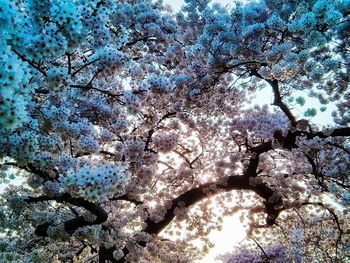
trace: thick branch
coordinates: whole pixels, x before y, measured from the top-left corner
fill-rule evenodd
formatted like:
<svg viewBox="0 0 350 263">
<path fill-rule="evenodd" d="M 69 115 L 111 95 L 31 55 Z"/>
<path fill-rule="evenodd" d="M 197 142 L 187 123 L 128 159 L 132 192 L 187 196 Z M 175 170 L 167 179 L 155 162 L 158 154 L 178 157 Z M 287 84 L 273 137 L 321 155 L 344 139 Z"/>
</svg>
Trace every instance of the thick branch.
<svg viewBox="0 0 350 263">
<path fill-rule="evenodd" d="M 44 179 L 44 181 L 54 181 L 58 178 L 54 177 L 54 178 L 52 177 L 47 173 L 46 172 L 35 167 L 33 164 L 29 163 L 28 165 L 27 163 L 28 170 L 34 174 Z"/>
<path fill-rule="evenodd" d="M 288 131 L 287 135 L 285 137 L 281 137 L 279 141 L 281 141 L 282 145 L 283 148 L 288 149 L 297 148 L 296 142 L 296 138 L 299 136 L 306 136 L 307 139 L 310 140 L 316 137 L 322 138 L 337 137 L 349 137 L 350 135 L 350 128 L 348 127 L 343 127 L 345 128 L 340 128 L 334 129 L 331 131 L 321 131 L 314 133 L 306 131 Z"/>
<path fill-rule="evenodd" d="M 338 128 L 334 129 L 330 132 L 328 132 L 322 131 L 314 133 L 304 132 L 306 131 L 300 132 L 302 135 L 306 135 L 307 139 L 311 139 L 315 137 L 325 138 L 332 137 L 338 137 L 336 136 L 342 137 L 346 137 L 350 136 L 350 127 L 344 127 L 342 128 Z"/>
<path fill-rule="evenodd" d="M 110 262 L 114 263 L 118 262 L 113 256 L 113 251 L 114 253 L 115 249 L 114 247 L 109 248 L 105 248 L 107 247 L 101 245 L 99 248 L 98 257 L 99 255 L 99 262 Z M 122 261 L 120 262 L 124 262 L 126 261 Z"/>
<path fill-rule="evenodd" d="M 54 200 L 54 201 L 62 203 L 66 202 L 76 206 L 82 207 L 92 213 L 96 216 L 95 220 L 91 221 L 87 221 L 83 216 L 79 216 L 68 221 L 64 222 L 64 228 L 67 233 L 73 234 L 78 228 L 91 225 L 100 224 L 106 221 L 108 217 L 108 215 L 104 209 L 98 205 L 85 200 L 82 198 L 73 198 L 70 194 L 66 193 L 55 197 L 42 196 L 38 197 L 29 197 L 23 201 L 25 201 L 28 203 L 34 203 L 44 201 Z M 49 223 L 45 223 L 38 226 L 35 231 L 35 234 L 39 236 L 48 236 L 48 229 L 53 224 Z"/>
<path fill-rule="evenodd" d="M 140 205 L 144 203 L 142 202 L 129 197 L 127 196 L 129 195 L 125 194 L 123 195 L 118 197 L 112 198 L 111 198 L 108 200 L 115 201 L 126 201 L 132 203 L 136 205 Z"/>
<path fill-rule="evenodd" d="M 176 198 L 172 200 L 172 205 L 167 211 L 162 221 L 156 223 L 149 219 L 146 219 L 147 227 L 144 231 L 151 234 L 158 234 L 173 220 L 175 216 L 174 211 L 180 201 L 186 208 L 208 197 L 208 193 L 209 189 L 213 186 L 217 189 L 215 192 L 209 192 L 212 194 L 216 194 L 233 190 L 251 190 L 266 200 L 266 211 L 269 215 L 267 224 L 273 224 L 279 212 L 274 208 L 275 203 L 269 203 L 268 200 L 273 194 L 273 190 L 272 190 L 265 184 L 260 184 L 253 186 L 249 184 L 249 177 L 245 176 L 230 176 L 226 185 L 218 185 L 215 183 L 207 183 L 200 186 L 192 189 L 182 194 Z"/>
</svg>

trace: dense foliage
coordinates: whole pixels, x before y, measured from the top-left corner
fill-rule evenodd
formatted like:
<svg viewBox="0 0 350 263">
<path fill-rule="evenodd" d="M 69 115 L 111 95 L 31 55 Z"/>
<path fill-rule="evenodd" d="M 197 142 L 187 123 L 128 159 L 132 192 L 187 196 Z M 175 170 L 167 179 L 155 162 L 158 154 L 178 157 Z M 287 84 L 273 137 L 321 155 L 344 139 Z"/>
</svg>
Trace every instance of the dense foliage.
<svg viewBox="0 0 350 263">
<path fill-rule="evenodd" d="M 350 262 L 350 194 L 349 190 L 350 152 L 350 46 L 350 0 L 264 0 L 244 4 L 232 1 L 231 7 L 223 7 L 208 0 L 186 0 L 181 12 L 173 14 L 161 4 L 143 0 L 0 0 L 0 157 L 2 183 L 21 182 L 20 186 L 10 186 L 2 193 L 0 213 L 0 262 L 192 262 L 202 254 L 188 243 L 193 239 L 203 239 L 205 246 L 211 246 L 206 238 L 211 229 L 220 228 L 223 216 L 243 211 L 242 221 L 249 226 L 246 243 L 221 259 L 227 262 Z M 319 98 L 320 111 L 326 111 L 329 104 L 335 106 L 333 126 L 324 127 L 312 123 L 318 108 L 309 108 L 302 117 L 295 109 L 307 103 L 308 97 Z M 271 91 L 274 98 L 273 105 L 255 106 L 249 103 L 251 96 L 262 89 Z M 160 234 L 165 229 L 188 233 L 184 240 L 172 241 Z"/>
</svg>

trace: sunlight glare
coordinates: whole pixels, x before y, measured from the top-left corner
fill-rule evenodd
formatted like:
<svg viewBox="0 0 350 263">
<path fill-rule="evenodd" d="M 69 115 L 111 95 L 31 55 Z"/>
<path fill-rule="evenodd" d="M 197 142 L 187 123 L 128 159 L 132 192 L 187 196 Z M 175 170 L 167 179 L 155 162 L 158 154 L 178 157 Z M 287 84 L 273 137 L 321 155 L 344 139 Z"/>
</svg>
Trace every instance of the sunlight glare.
<svg viewBox="0 0 350 263">
<path fill-rule="evenodd" d="M 203 259 L 197 261 L 197 263 L 207 263 L 222 262 L 215 259 L 217 256 L 229 252 L 233 251 L 233 247 L 246 238 L 246 230 L 243 225 L 240 221 L 239 217 L 241 216 L 239 212 L 232 216 L 224 217 L 221 231 L 215 230 L 210 233 L 208 239 L 215 245 Z"/>
</svg>

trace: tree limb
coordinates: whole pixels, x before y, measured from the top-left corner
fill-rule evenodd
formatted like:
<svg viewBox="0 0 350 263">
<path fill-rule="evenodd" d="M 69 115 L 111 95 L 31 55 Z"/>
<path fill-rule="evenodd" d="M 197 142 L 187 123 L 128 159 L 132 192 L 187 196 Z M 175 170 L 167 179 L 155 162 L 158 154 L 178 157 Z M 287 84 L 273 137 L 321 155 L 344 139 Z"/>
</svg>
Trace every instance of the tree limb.
<svg viewBox="0 0 350 263">
<path fill-rule="evenodd" d="M 73 234 L 77 229 L 81 227 L 104 223 L 107 219 L 108 215 L 104 209 L 100 206 L 94 203 L 87 201 L 82 198 L 73 198 L 70 194 L 66 193 L 61 195 L 52 197 L 45 196 L 35 197 L 27 197 L 24 201 L 28 203 L 34 203 L 38 202 L 54 200 L 54 201 L 62 203 L 66 202 L 76 206 L 82 207 L 92 213 L 96 216 L 95 220 L 91 221 L 87 221 L 82 215 L 64 222 L 64 227 L 65 231 L 69 234 Z M 36 235 L 45 237 L 48 236 L 48 228 L 53 224 L 47 222 L 36 227 L 35 233 Z"/>
<path fill-rule="evenodd" d="M 290 121 L 293 127 L 294 126 L 297 124 L 297 121 L 294 115 L 293 114 L 284 102 L 282 101 L 282 97 L 279 88 L 279 84 L 277 80 L 275 79 L 266 79 L 259 74 L 257 70 L 258 69 L 252 69 L 251 72 L 252 75 L 257 77 L 260 79 L 264 80 L 270 84 L 273 90 L 274 96 L 274 100 L 273 104 L 281 109 Z"/>
</svg>

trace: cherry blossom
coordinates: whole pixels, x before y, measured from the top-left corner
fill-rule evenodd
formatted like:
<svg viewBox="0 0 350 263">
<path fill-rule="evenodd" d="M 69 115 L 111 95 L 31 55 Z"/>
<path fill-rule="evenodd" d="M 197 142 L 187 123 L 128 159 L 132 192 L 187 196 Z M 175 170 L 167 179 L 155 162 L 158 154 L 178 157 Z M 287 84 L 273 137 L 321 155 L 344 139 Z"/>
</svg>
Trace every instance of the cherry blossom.
<svg viewBox="0 0 350 263">
<path fill-rule="evenodd" d="M 225 7 L 207 0 L 186 0 L 181 10 L 175 14 L 159 1 L 141 0 L 110 1 L 0 0 L 0 179 L 5 188 L 0 199 L 0 262 L 196 262 L 213 246 L 208 239 L 209 232 L 222 228 L 223 217 L 242 212 L 241 222 L 247 226 L 247 238 L 220 259 L 224 262 L 349 262 L 350 207 L 349 182 L 350 93 L 349 84 L 350 2 L 346 0 L 288 0 L 236 1 Z M 324 126 L 314 121 L 314 116 L 328 110 L 328 104 L 334 108 L 332 125 Z M 274 99 L 264 105 L 253 105 L 253 96 L 268 91 Z M 308 98 L 317 98 L 321 106 L 307 105 Z M 202 240 L 203 249 L 191 245 L 192 240 Z M 184 238 L 166 239 L 163 233 L 175 234 Z M 299 110 L 303 105 L 309 108 L 302 114 Z"/>
</svg>

